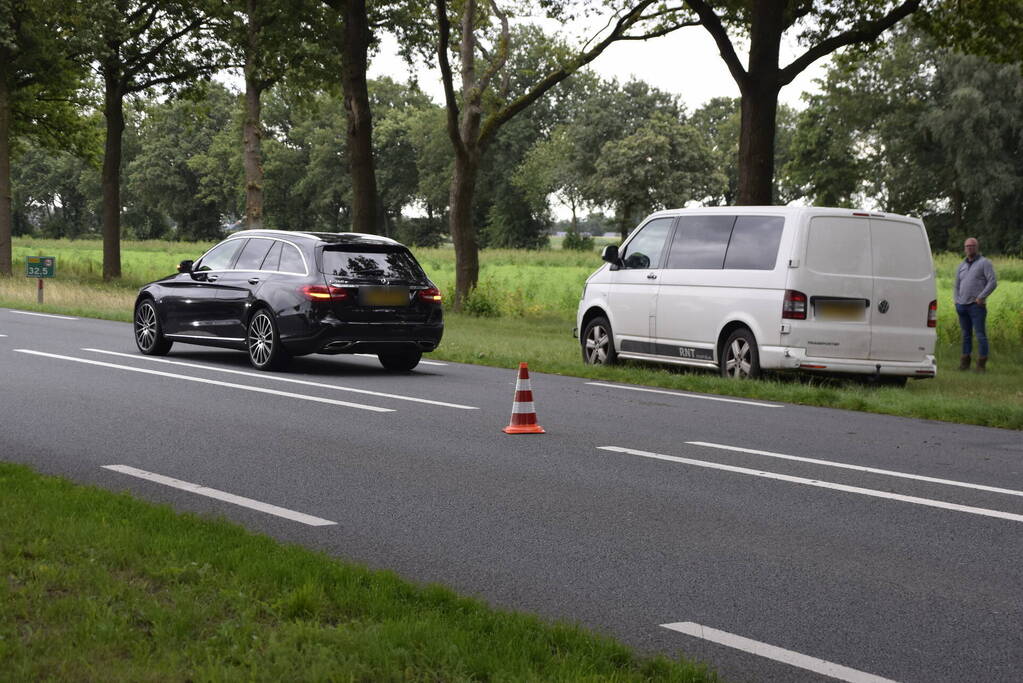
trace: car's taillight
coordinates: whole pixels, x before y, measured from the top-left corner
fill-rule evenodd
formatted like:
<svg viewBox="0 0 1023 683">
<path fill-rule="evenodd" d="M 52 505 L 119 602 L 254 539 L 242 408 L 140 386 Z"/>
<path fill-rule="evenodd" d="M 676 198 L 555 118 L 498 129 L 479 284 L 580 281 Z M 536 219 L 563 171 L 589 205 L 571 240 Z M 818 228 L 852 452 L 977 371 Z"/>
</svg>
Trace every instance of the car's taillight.
<svg viewBox="0 0 1023 683">
<path fill-rule="evenodd" d="M 794 290 L 786 290 L 784 296 L 782 316 L 783 319 L 790 319 L 805 320 L 807 316 L 807 298 L 805 294 Z"/>
<path fill-rule="evenodd" d="M 431 287 L 423 290 L 419 290 L 417 296 L 422 301 L 432 303 L 442 303 L 442 295 L 439 289 Z"/>
<path fill-rule="evenodd" d="M 927 326 L 931 328 L 936 327 L 937 319 L 937 301 L 933 300 L 929 305 L 927 321 Z"/>
<path fill-rule="evenodd" d="M 348 289 L 334 286 L 316 285 L 306 285 L 300 288 L 300 292 L 307 300 L 320 302 L 333 301 L 343 301 L 349 299 L 351 295 Z"/>
</svg>

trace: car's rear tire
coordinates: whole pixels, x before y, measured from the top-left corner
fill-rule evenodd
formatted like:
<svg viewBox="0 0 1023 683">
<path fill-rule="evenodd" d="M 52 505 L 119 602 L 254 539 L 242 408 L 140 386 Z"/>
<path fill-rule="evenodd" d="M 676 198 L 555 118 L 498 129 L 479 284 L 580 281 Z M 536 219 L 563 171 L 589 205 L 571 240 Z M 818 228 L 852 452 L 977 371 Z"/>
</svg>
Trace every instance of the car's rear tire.
<svg viewBox="0 0 1023 683">
<path fill-rule="evenodd" d="M 144 299 L 137 304 L 134 317 L 134 335 L 137 346 L 141 353 L 145 355 L 161 356 L 167 354 L 174 343 L 164 337 L 158 313 L 154 302 L 150 299 Z"/>
<path fill-rule="evenodd" d="M 604 316 L 598 316 L 590 321 L 585 327 L 581 339 L 581 346 L 584 363 L 591 365 L 614 365 L 617 361 L 617 353 L 614 347 L 613 333 L 609 322 Z"/>
<path fill-rule="evenodd" d="M 257 369 L 265 371 L 284 368 L 291 357 L 281 343 L 278 327 L 271 312 L 265 308 L 256 311 L 251 318 L 247 327 L 246 346 L 251 364 Z"/>
<path fill-rule="evenodd" d="M 422 352 L 418 350 L 387 353 L 382 353 L 378 354 L 379 361 L 383 367 L 389 371 L 396 372 L 408 372 L 415 368 L 419 363 L 422 356 Z"/>
<path fill-rule="evenodd" d="M 739 328 L 731 333 L 724 344 L 719 362 L 721 375 L 728 378 L 745 379 L 755 379 L 761 376 L 758 348 L 755 338 L 751 331 L 745 328 Z"/>
</svg>

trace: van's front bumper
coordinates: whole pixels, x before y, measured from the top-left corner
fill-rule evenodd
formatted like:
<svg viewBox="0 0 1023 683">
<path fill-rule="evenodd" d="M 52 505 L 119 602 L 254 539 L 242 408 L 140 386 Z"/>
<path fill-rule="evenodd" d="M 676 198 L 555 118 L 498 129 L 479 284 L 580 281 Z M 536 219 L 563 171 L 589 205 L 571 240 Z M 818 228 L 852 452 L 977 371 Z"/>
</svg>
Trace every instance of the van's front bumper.
<svg viewBox="0 0 1023 683">
<path fill-rule="evenodd" d="M 803 348 L 776 346 L 761 346 L 760 351 L 761 368 L 767 370 L 793 370 L 834 374 L 875 375 L 900 376 L 919 378 L 932 378 L 936 376 L 937 368 L 935 357 L 927 354 L 922 361 L 903 361 L 836 358 L 809 356 Z"/>
</svg>

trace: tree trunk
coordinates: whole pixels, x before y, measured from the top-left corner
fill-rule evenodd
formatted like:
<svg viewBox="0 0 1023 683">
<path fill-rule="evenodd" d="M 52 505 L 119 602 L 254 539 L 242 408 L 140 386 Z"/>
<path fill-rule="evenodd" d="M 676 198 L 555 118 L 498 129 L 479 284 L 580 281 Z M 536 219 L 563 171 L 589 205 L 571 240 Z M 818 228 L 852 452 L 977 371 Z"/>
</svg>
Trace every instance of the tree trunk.
<svg viewBox="0 0 1023 683">
<path fill-rule="evenodd" d="M 245 84 L 245 114 L 243 124 L 243 144 L 246 197 L 245 224 L 247 229 L 258 229 L 263 227 L 263 169 L 261 161 L 261 141 L 262 137 L 261 116 L 261 98 L 263 87 L 255 72 L 254 59 L 259 47 L 258 28 L 255 23 L 256 4 L 255 0 L 247 0 L 247 40 L 245 54 L 244 74 Z"/>
<path fill-rule="evenodd" d="M 12 240 L 13 228 L 10 151 L 10 126 L 11 122 L 10 107 L 10 96 L 6 74 L 0 72 L 0 276 L 9 276 L 13 275 L 12 254 Z M 3 50 L 0 57 L 7 58 Z"/>
<path fill-rule="evenodd" d="M 344 4 L 345 38 L 341 55 L 342 85 L 345 111 L 347 119 L 347 147 L 352 185 L 352 230 L 357 232 L 374 233 L 378 228 L 376 212 L 378 203 L 372 145 L 372 124 L 367 85 L 368 50 L 372 35 L 367 15 L 366 0 L 351 0 Z"/>
<path fill-rule="evenodd" d="M 106 134 L 102 172 L 103 279 L 109 280 L 121 277 L 120 244 L 120 171 L 122 156 L 122 138 L 125 125 L 123 110 L 123 94 L 120 79 L 107 75 L 105 80 L 104 113 L 106 124 Z"/>
<path fill-rule="evenodd" d="M 741 123 L 739 147 L 739 169 L 737 199 L 738 205 L 771 205 L 773 199 L 772 194 L 774 167 L 774 147 L 778 94 L 780 90 L 779 74 L 780 43 L 785 27 L 784 15 L 786 3 L 775 0 L 755 0 L 752 7 L 748 77 L 739 83 L 741 92 Z"/>
<path fill-rule="evenodd" d="M 450 209 L 449 220 L 450 230 L 455 252 L 456 268 L 455 291 L 453 306 L 454 310 L 460 310 L 470 292 L 477 284 L 479 266 L 477 232 L 473 224 L 472 215 L 473 202 L 478 172 L 478 157 L 474 154 L 456 154 L 449 198 Z"/>
</svg>

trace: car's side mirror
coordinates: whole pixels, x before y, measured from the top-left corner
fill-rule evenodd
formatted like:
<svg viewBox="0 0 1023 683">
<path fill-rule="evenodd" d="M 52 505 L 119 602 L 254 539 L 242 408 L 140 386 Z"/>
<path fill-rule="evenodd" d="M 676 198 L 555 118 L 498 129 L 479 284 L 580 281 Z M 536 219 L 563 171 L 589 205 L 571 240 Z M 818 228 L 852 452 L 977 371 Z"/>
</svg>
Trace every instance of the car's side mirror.
<svg viewBox="0 0 1023 683">
<path fill-rule="evenodd" d="M 182 260 L 177 267 L 178 273 L 191 273 L 194 260 Z"/>
<path fill-rule="evenodd" d="M 623 264 L 619 255 L 618 246 L 614 245 L 608 245 L 603 248 L 601 256 L 602 260 L 611 264 L 611 269 L 616 270 L 622 267 Z"/>
</svg>

